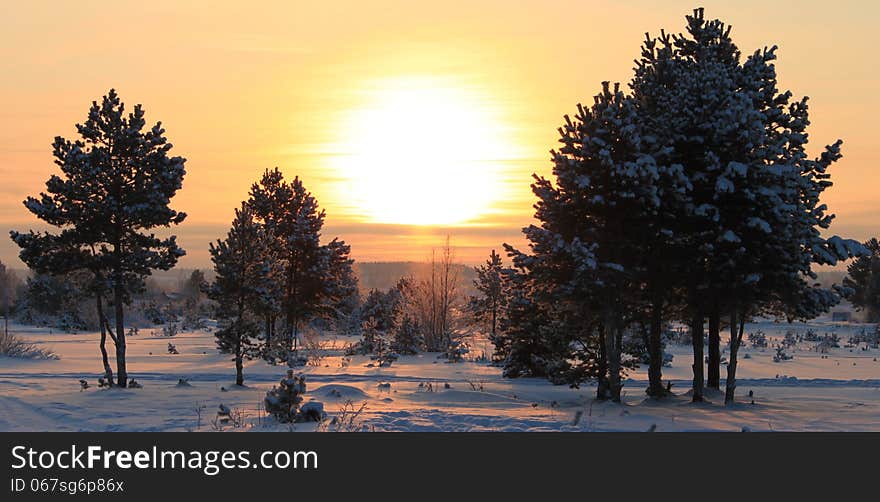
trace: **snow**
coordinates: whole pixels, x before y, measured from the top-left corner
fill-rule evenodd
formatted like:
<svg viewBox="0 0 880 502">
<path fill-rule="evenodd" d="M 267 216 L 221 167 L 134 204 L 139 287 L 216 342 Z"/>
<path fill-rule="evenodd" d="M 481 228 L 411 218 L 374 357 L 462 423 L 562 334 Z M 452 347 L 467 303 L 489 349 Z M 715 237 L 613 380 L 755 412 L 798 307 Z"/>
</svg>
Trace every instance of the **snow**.
<svg viewBox="0 0 880 502">
<path fill-rule="evenodd" d="M 746 332 L 764 331 L 772 347 L 761 349 L 743 346 L 738 365 L 737 405 L 724 408 L 722 395 L 707 390 L 708 403 L 693 405 L 686 394 L 690 386 L 692 357 L 689 346 L 671 345 L 666 348 L 674 355 L 671 367 L 663 368 L 664 378 L 672 381 L 675 398 L 659 402 L 645 398 L 646 368 L 635 370 L 625 382 L 623 404 L 593 401 L 594 386 L 572 389 L 539 379 L 503 379 L 500 368 L 477 362 L 447 363 L 432 353 L 402 357 L 390 368 L 367 367 L 369 356 L 342 357 L 342 348 L 356 339 L 326 333 L 326 342 L 334 347 L 317 365 L 301 368 L 307 379 L 305 402 L 321 401 L 329 418 L 339 414 L 348 401 L 356 409 L 365 402 L 367 406 L 357 418 L 364 430 L 387 431 L 643 431 L 655 426 L 657 431 L 739 431 L 746 427 L 754 431 L 880 431 L 880 361 L 880 350 L 843 347 L 849 337 L 874 325 L 835 323 L 825 318 L 806 324 L 779 324 L 767 321 L 747 325 Z M 267 418 L 260 405 L 265 394 L 286 372 L 286 366 L 272 366 L 260 360 L 245 362 L 245 387 L 234 387 L 234 370 L 228 356 L 217 353 L 212 332 L 183 332 L 172 339 L 145 331 L 128 338 L 130 375 L 144 385 L 142 389 L 98 389 L 95 383 L 101 371 L 96 333 L 67 334 L 51 333 L 46 329 L 12 325 L 11 330 L 24 339 L 57 352 L 61 360 L 22 360 L 0 357 L 0 431 L 210 431 L 212 418 L 221 404 L 244 415 L 245 423 L 235 431 L 309 431 L 321 427 L 316 423 L 278 424 Z M 774 364 L 772 345 L 782 339 L 786 331 L 802 334 L 809 330 L 840 335 L 841 347 L 824 354 L 814 351 L 814 343 L 802 342 L 787 351 L 794 359 Z M 179 348 L 179 356 L 166 353 L 169 339 Z M 94 384 L 80 393 L 80 378 Z M 177 386 L 183 377 L 191 386 Z M 755 404 L 747 396 L 752 390 Z"/>
<path fill-rule="evenodd" d="M 721 235 L 720 240 L 726 242 L 737 243 L 742 241 L 732 230 L 727 230 Z"/>
</svg>

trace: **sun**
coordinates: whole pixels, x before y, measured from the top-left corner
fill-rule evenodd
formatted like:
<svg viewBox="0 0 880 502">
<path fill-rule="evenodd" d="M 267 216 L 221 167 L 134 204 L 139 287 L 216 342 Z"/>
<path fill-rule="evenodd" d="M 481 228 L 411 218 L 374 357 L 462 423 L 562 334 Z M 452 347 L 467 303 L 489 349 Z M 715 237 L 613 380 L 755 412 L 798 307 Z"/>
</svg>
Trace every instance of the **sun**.
<svg viewBox="0 0 880 502">
<path fill-rule="evenodd" d="M 501 160 L 509 156 L 511 148 L 505 137 L 504 127 L 484 96 L 472 89 L 441 79 L 422 77 L 408 77 L 380 81 L 367 92 L 363 104 L 348 115 L 337 149 L 342 153 L 336 160 L 337 174 L 341 176 L 347 204 L 357 212 L 360 219 L 371 222 L 416 225 L 451 225 L 471 222 L 490 211 L 493 203 L 501 196 Z"/>
</svg>

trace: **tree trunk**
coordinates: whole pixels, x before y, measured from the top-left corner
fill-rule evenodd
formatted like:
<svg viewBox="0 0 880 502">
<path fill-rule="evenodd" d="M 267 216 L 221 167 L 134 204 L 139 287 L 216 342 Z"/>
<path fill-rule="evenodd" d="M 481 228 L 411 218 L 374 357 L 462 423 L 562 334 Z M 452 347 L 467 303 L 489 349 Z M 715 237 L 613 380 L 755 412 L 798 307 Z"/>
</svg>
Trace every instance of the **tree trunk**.
<svg viewBox="0 0 880 502">
<path fill-rule="evenodd" d="M 662 309 L 658 302 L 655 302 L 652 309 L 647 345 L 649 356 L 649 366 L 648 370 L 649 382 L 647 394 L 653 397 L 664 397 L 667 393 L 662 382 L 662 364 L 663 360 L 662 341 Z"/>
<path fill-rule="evenodd" d="M 98 319 L 100 326 L 100 341 L 99 346 L 102 357 L 102 361 L 104 369 L 105 378 L 109 386 L 112 386 L 114 382 L 113 379 L 113 372 L 109 362 L 108 353 L 106 349 L 106 345 L 107 331 L 105 323 L 105 316 L 103 311 L 102 296 L 99 292 L 96 296 L 96 303 Z"/>
<path fill-rule="evenodd" d="M 621 401 L 621 392 L 622 388 L 621 377 L 621 353 L 622 331 L 615 321 L 611 321 L 610 328 L 605 338 L 607 347 L 606 351 L 608 358 L 608 376 L 610 392 L 612 401 L 618 403 Z"/>
<path fill-rule="evenodd" d="M 609 398 L 608 365 L 608 360 L 606 342 L 607 335 L 604 326 L 599 326 L 599 356 L 597 372 L 598 372 L 597 383 L 597 400 L 605 400 Z"/>
<path fill-rule="evenodd" d="M 10 298 L 10 294 L 8 290 L 11 286 L 11 281 L 5 281 L 10 283 L 8 284 L 4 283 L 0 285 L 0 291 L 3 295 L 4 315 L 4 334 L 7 338 L 9 334 L 8 326 L 8 322 L 10 314 L 10 306 L 11 302 Z"/>
<path fill-rule="evenodd" d="M 738 350 L 741 344 L 744 328 L 744 316 L 737 321 L 736 316 L 733 312 L 731 315 L 731 344 L 729 360 L 727 368 L 727 376 L 725 394 L 725 405 L 730 405 L 734 403 L 735 390 L 736 386 L 736 375 L 738 356 Z"/>
<path fill-rule="evenodd" d="M 265 340 L 267 352 L 268 354 L 271 350 L 272 335 L 271 328 L 271 316 L 267 314 L 265 321 Z"/>
<path fill-rule="evenodd" d="M 297 357 L 298 325 L 298 320 L 294 319 L 292 325 L 289 329 L 288 350 L 287 362 L 289 368 L 293 368 L 295 366 Z"/>
<path fill-rule="evenodd" d="M 126 366 L 126 343 L 124 327 L 124 317 L 123 294 L 122 278 L 117 276 L 114 288 L 114 299 L 116 330 L 116 342 L 117 376 L 118 386 L 126 389 L 128 381 Z"/>
<path fill-rule="evenodd" d="M 236 386 L 243 386 L 243 360 L 241 344 L 240 340 L 236 345 L 235 356 L 236 378 Z"/>
<path fill-rule="evenodd" d="M 693 390 L 692 402 L 703 402 L 704 374 L 703 368 L 704 366 L 704 344 L 703 340 L 704 322 L 703 315 L 699 308 L 695 308 L 691 322 L 691 331 L 693 350 L 693 363 L 692 367 L 693 373 Z"/>
<path fill-rule="evenodd" d="M 708 329 L 708 358 L 707 379 L 706 386 L 720 391 L 720 361 L 721 357 L 720 350 L 720 314 L 717 308 L 712 310 L 709 316 Z"/>
<path fill-rule="evenodd" d="M 496 336 L 497 316 L 497 306 L 493 304 L 492 309 L 491 333 L 490 339 L 494 342 L 497 338 Z"/>
</svg>

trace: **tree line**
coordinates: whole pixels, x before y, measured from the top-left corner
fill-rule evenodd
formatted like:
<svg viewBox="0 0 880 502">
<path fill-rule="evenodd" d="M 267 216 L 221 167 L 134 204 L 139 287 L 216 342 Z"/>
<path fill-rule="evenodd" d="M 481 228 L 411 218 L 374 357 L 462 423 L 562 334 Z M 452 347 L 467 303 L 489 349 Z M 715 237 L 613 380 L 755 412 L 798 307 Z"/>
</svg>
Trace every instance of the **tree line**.
<svg viewBox="0 0 880 502">
<path fill-rule="evenodd" d="M 831 265 L 867 252 L 854 240 L 822 236 L 834 217 L 819 198 L 831 184 L 828 168 L 841 157 L 841 140 L 827 146 L 816 158 L 807 154 L 809 120 L 807 98 L 795 99 L 790 91 L 778 89 L 775 45 L 743 57 L 731 38 L 731 27 L 718 20 L 707 20 L 701 8 L 688 17 L 685 33 L 646 36 L 627 91 L 606 82 L 590 106 L 583 106 L 559 128 L 559 148 L 552 151 L 553 178 L 534 176 L 535 223 L 522 230 L 530 246 L 525 251 L 504 245 L 512 266 L 504 268 L 494 251 L 483 271 L 486 308 L 491 313 L 496 354 L 509 376 L 539 376 L 574 385 L 597 380 L 597 398 L 619 401 L 626 368 L 638 363 L 627 357 L 627 337 L 639 338 L 648 353 L 648 395 L 662 397 L 670 391 L 662 382 L 662 335 L 672 321 L 689 326 L 693 349 L 692 401 L 703 401 L 705 387 L 721 389 L 721 329 L 731 331 L 724 402 L 734 401 L 737 360 L 745 323 L 754 316 L 809 320 L 837 303 L 848 289 L 818 287 L 812 265 Z"/>
</svg>

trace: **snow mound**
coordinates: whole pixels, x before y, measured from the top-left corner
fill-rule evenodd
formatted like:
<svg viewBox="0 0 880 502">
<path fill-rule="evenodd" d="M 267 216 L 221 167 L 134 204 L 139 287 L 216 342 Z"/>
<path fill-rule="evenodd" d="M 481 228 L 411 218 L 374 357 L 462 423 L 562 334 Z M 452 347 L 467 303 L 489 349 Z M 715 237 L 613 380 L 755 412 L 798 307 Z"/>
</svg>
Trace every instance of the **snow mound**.
<svg viewBox="0 0 880 502">
<path fill-rule="evenodd" d="M 352 386 L 340 384 L 327 384 L 308 393 L 332 399 L 345 399 L 358 400 L 367 399 L 369 396 L 362 390 Z"/>
</svg>

